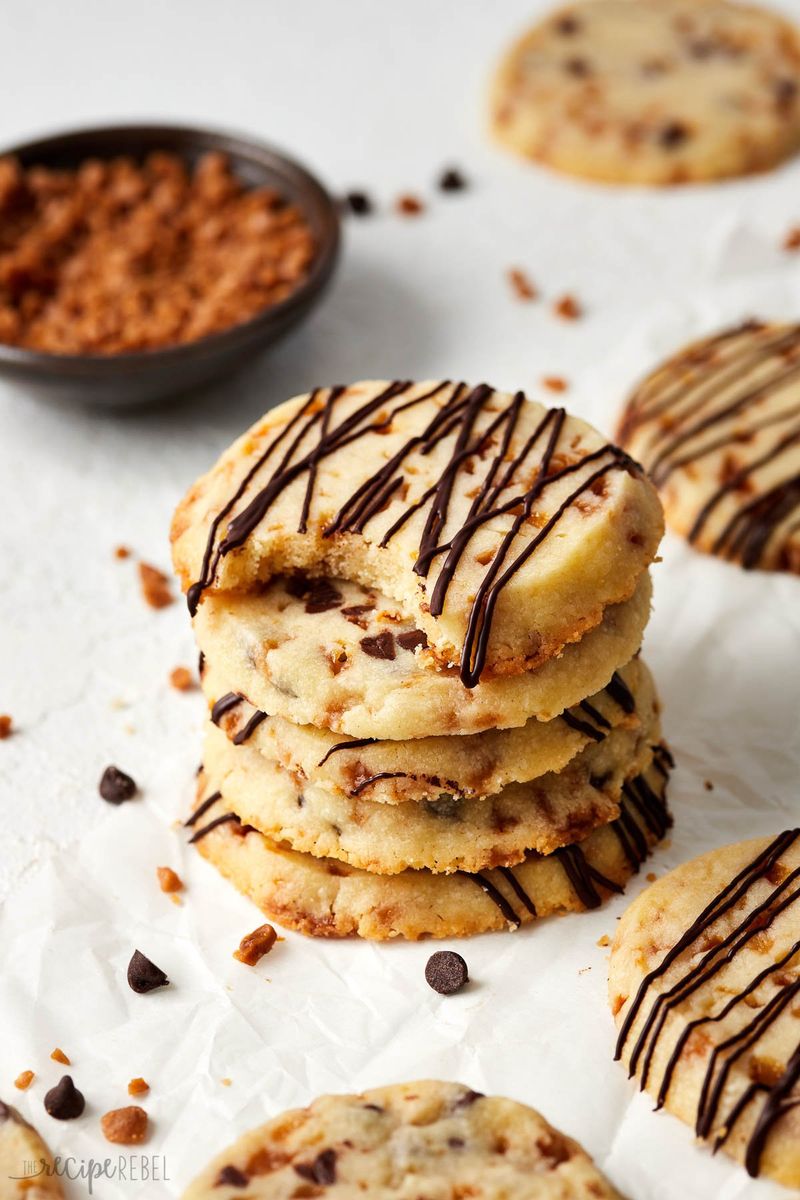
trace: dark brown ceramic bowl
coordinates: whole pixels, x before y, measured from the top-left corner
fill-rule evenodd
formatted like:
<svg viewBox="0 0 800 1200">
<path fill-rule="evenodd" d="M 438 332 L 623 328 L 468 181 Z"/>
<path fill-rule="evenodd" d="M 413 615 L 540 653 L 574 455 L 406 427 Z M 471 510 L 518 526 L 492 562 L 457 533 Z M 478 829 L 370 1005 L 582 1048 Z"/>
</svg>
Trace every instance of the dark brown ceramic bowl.
<svg viewBox="0 0 800 1200">
<path fill-rule="evenodd" d="M 0 344 L 0 374 L 52 401 L 129 407 L 174 397 L 230 374 L 283 336 L 309 313 L 321 296 L 333 272 L 339 249 L 339 220 L 334 202 L 319 181 L 298 163 L 260 141 L 220 132 L 179 126 L 137 125 L 80 130 L 10 147 L 2 153 L 15 155 L 24 166 L 41 165 L 53 168 L 74 168 L 87 157 L 106 158 L 123 155 L 141 158 L 158 149 L 178 154 L 191 164 L 208 151 L 225 152 L 235 173 L 250 187 L 272 185 L 302 211 L 315 236 L 318 250 L 307 279 L 288 298 L 231 329 L 186 344 L 147 351 L 112 355 L 59 355 Z"/>
</svg>

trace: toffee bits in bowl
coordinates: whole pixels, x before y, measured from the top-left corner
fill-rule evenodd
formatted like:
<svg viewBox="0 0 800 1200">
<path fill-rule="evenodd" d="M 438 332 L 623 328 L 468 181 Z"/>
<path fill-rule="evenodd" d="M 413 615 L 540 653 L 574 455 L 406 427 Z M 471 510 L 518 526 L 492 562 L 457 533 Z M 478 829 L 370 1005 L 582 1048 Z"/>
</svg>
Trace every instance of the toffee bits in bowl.
<svg viewBox="0 0 800 1200">
<path fill-rule="evenodd" d="M 0 158 L 0 370 L 55 398 L 128 405 L 176 395 L 228 373 L 281 336 L 310 310 L 330 277 L 339 248 L 336 207 L 319 183 L 297 164 L 265 146 L 226 135 L 173 127 L 125 127 L 64 135 L 14 148 Z"/>
</svg>

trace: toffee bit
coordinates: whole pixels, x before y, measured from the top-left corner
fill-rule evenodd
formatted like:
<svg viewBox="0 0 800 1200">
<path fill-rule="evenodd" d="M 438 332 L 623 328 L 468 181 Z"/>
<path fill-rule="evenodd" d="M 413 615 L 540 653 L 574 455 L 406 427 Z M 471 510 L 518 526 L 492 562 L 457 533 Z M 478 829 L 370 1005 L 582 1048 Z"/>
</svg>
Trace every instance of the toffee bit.
<svg viewBox="0 0 800 1200">
<path fill-rule="evenodd" d="M 169 984 L 169 980 L 166 974 L 137 949 L 132 956 L 127 969 L 127 981 L 132 990 L 138 994 L 145 994 Z"/>
<path fill-rule="evenodd" d="M 160 866 L 156 868 L 156 873 L 160 889 L 165 893 L 175 893 L 181 891 L 184 886 L 183 882 L 173 869 L 167 866 Z"/>
<path fill-rule="evenodd" d="M 507 276 L 513 291 L 517 299 L 523 301 L 532 301 L 538 298 L 538 290 L 527 275 L 522 269 L 514 267 L 508 269 Z"/>
<path fill-rule="evenodd" d="M 409 194 L 404 194 L 399 197 L 396 202 L 396 209 L 399 214 L 406 216 L 416 216 L 421 214 L 424 210 L 424 205 L 420 199 L 413 195 Z"/>
<path fill-rule="evenodd" d="M 61 1049 L 57 1047 L 51 1053 L 50 1057 L 52 1060 L 64 1065 L 71 1065 L 71 1062 L 69 1058 Z"/>
<path fill-rule="evenodd" d="M 137 786 L 133 778 L 113 765 L 109 765 L 104 771 L 98 786 L 100 796 L 110 804 L 119 805 L 134 798 L 137 791 Z"/>
<path fill-rule="evenodd" d="M 118 545 L 113 552 L 116 559 L 121 560 L 128 559 L 131 555 L 130 549 L 124 545 Z"/>
<path fill-rule="evenodd" d="M 553 309 L 554 314 L 564 320 L 577 320 L 583 315 L 583 311 L 582 307 L 575 297 L 570 294 L 565 294 L 554 302 Z"/>
<path fill-rule="evenodd" d="M 44 1106 L 49 1115 L 59 1120 L 71 1120 L 81 1116 L 85 1107 L 85 1100 L 83 1095 L 75 1086 L 71 1076 L 65 1075 L 56 1085 L 47 1092 L 44 1098 Z"/>
<path fill-rule="evenodd" d="M 255 966 L 260 960 L 265 955 L 272 949 L 277 939 L 277 933 L 270 924 L 264 924 L 243 937 L 237 950 L 233 952 L 233 957 L 247 966 Z"/>
<path fill-rule="evenodd" d="M 145 1140 L 148 1129 L 148 1116 L 145 1110 L 138 1106 L 133 1105 L 110 1111 L 103 1115 L 100 1122 L 102 1131 L 107 1141 L 114 1144 L 127 1145 L 139 1144 Z"/>
<path fill-rule="evenodd" d="M 26 1090 L 34 1080 L 36 1074 L 31 1070 L 23 1070 L 17 1077 L 14 1082 L 14 1086 L 19 1090 Z"/>
<path fill-rule="evenodd" d="M 784 251 L 793 252 L 800 250 L 800 225 L 796 225 L 789 229 L 783 240 L 782 247 Z"/>
<path fill-rule="evenodd" d="M 548 390 L 557 393 L 562 393 L 568 389 L 569 385 L 567 381 L 562 377 L 556 376 L 546 376 L 541 378 L 541 384 Z"/>
<path fill-rule="evenodd" d="M 128 1084 L 127 1090 L 129 1095 L 133 1096 L 145 1094 L 150 1090 L 149 1084 L 141 1077 L 134 1077 Z"/>
<path fill-rule="evenodd" d="M 143 598 L 148 605 L 155 609 L 160 609 L 173 603 L 175 598 L 172 594 L 168 577 L 161 570 L 141 561 L 138 565 L 140 582 Z"/>
<path fill-rule="evenodd" d="M 186 666 L 180 666 L 175 668 L 170 672 L 169 679 L 170 685 L 176 690 L 184 692 L 194 689 L 195 684 L 191 671 Z"/>
<path fill-rule="evenodd" d="M 608 934 L 604 934 L 597 941 L 596 945 L 601 948 L 607 948 L 610 944 L 610 938 Z"/>
<path fill-rule="evenodd" d="M 13 722 L 12 717 L 8 714 L 0 714 L 0 740 L 4 740 L 11 736 L 13 729 Z"/>
</svg>

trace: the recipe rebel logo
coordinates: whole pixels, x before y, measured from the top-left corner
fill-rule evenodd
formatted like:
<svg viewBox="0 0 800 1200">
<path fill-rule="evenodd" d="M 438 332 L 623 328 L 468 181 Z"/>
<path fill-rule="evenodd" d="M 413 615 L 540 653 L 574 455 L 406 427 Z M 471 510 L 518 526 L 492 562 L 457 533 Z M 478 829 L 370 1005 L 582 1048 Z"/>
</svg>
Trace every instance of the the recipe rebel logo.
<svg viewBox="0 0 800 1200">
<path fill-rule="evenodd" d="M 90 1195 L 94 1195 L 94 1183 L 98 1180 L 116 1180 L 120 1182 L 141 1183 L 170 1182 L 165 1156 L 139 1154 L 127 1156 L 108 1157 L 104 1159 L 82 1159 L 72 1156 L 56 1156 L 52 1162 L 42 1158 L 22 1161 L 23 1175 L 9 1175 L 11 1180 L 28 1182 L 43 1177 L 62 1177 L 72 1181 L 84 1181 Z"/>
</svg>

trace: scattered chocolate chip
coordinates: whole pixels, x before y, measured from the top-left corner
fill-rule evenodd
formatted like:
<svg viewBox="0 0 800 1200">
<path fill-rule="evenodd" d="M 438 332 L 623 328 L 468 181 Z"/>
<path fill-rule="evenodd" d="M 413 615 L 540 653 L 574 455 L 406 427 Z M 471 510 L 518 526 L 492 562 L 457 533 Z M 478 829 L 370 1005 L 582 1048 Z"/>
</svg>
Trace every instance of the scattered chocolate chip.
<svg viewBox="0 0 800 1200">
<path fill-rule="evenodd" d="M 215 1183 L 215 1186 L 229 1186 L 239 1188 L 243 1188 L 247 1186 L 249 1182 L 248 1176 L 232 1164 L 226 1166 L 221 1169 Z"/>
<path fill-rule="evenodd" d="M 82 1094 L 76 1088 L 70 1075 L 64 1075 L 58 1084 L 47 1092 L 44 1098 L 44 1106 L 48 1114 L 58 1120 L 68 1120 L 77 1118 L 83 1113 L 85 1106 L 85 1100 Z"/>
<path fill-rule="evenodd" d="M 422 631 L 417 629 L 413 629 L 402 632 L 396 635 L 396 641 L 404 650 L 413 651 L 419 647 L 425 649 L 428 645 L 427 635 Z"/>
<path fill-rule="evenodd" d="M 107 1141 L 114 1144 L 129 1145 L 139 1144 L 145 1140 L 148 1128 L 148 1117 L 146 1111 L 139 1106 L 133 1105 L 110 1111 L 103 1115 L 100 1122 L 102 1131 Z"/>
<path fill-rule="evenodd" d="M 421 200 L 410 194 L 404 194 L 399 197 L 396 202 L 396 209 L 401 215 L 408 216 L 416 216 L 421 214 L 424 210 L 424 206 Z"/>
<path fill-rule="evenodd" d="M 302 1163 L 294 1165 L 294 1170 L 300 1177 L 322 1185 L 330 1185 L 336 1181 L 336 1161 L 337 1155 L 334 1149 L 330 1148 L 320 1152 L 312 1163 Z"/>
<path fill-rule="evenodd" d="M 658 141 L 664 148 L 671 149 L 675 148 L 681 145 L 688 139 L 690 132 L 687 126 L 681 122 L 677 121 L 672 121 L 663 126 L 658 133 Z"/>
<path fill-rule="evenodd" d="M 168 985 L 169 980 L 165 973 L 153 963 L 137 949 L 132 956 L 127 971 L 127 981 L 132 990 L 139 994 L 145 994 L 160 987 Z"/>
<path fill-rule="evenodd" d="M 377 635 L 361 639 L 360 645 L 365 654 L 376 659 L 389 660 L 394 660 L 396 654 L 394 636 L 388 629 Z"/>
<path fill-rule="evenodd" d="M 370 215 L 373 211 L 373 203 L 367 194 L 362 191 L 349 191 L 344 198 L 344 207 L 356 216 L 365 216 Z"/>
<path fill-rule="evenodd" d="M 312 582 L 307 590 L 305 606 L 305 612 L 312 614 L 320 613 L 336 608 L 342 600 L 342 595 L 330 580 L 322 578 Z"/>
<path fill-rule="evenodd" d="M 265 924 L 243 937 L 237 950 L 233 952 L 233 957 L 248 966 L 254 966 L 271 950 L 277 939 L 277 933 L 270 924 Z"/>
<path fill-rule="evenodd" d="M 440 190 L 447 192 L 460 191 L 466 189 L 468 185 L 466 180 L 462 173 L 456 168 L 448 168 L 442 172 L 437 183 Z"/>
<path fill-rule="evenodd" d="M 128 775 L 113 765 L 109 765 L 104 771 L 99 784 L 99 792 L 102 798 L 111 804 L 118 805 L 130 800 L 136 795 L 137 789 L 135 781 Z"/>
<path fill-rule="evenodd" d="M 432 989 L 443 995 L 453 994 L 466 984 L 469 978 L 467 965 L 465 961 L 459 954 L 448 950 L 435 952 L 429 959 L 426 965 L 425 974 L 426 981 Z"/>
</svg>

